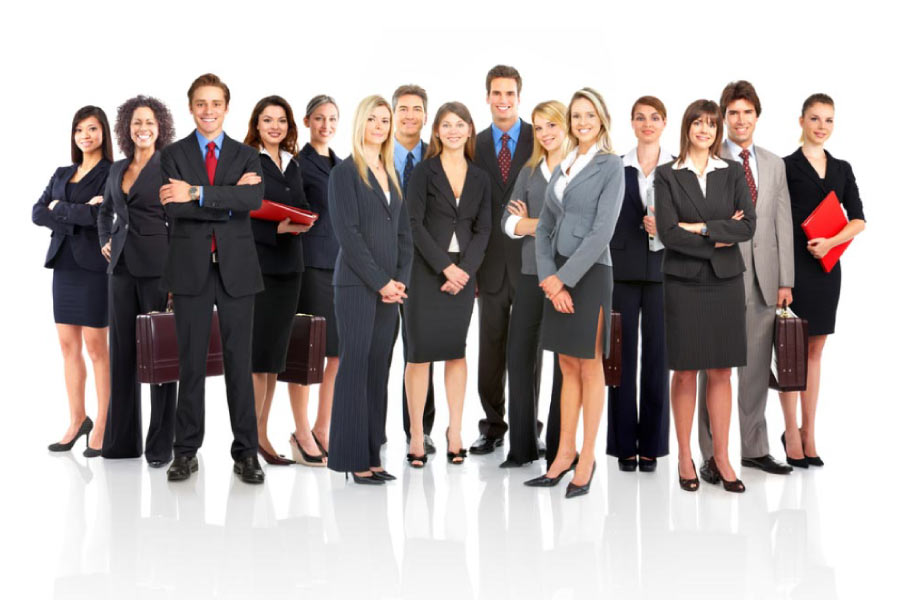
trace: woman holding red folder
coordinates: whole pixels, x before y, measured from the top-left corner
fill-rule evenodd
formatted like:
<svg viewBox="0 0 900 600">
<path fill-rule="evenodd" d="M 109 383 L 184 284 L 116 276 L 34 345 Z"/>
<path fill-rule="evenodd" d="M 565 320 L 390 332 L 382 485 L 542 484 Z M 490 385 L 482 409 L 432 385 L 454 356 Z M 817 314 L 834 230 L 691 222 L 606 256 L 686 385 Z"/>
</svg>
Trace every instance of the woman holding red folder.
<svg viewBox="0 0 900 600">
<path fill-rule="evenodd" d="M 835 158 L 824 149 L 824 145 L 831 135 L 834 125 L 834 102 L 827 94 L 812 94 L 803 104 L 799 122 L 802 129 L 801 147 L 784 159 L 795 231 L 794 236 L 795 283 L 791 308 L 799 316 L 808 321 L 809 330 L 807 390 L 800 393 L 802 426 L 797 425 L 797 392 L 785 392 L 780 394 L 785 420 L 785 432 L 782 438 L 789 464 L 796 467 L 820 466 L 824 464 L 817 451 L 815 440 L 815 416 L 818 400 L 822 354 L 827 336 L 835 331 L 835 318 L 840 294 L 841 274 L 840 261 L 827 273 L 819 262 L 833 248 L 852 239 L 865 229 L 865 219 L 856 181 L 850 163 Z M 800 226 L 832 190 L 847 213 L 849 223 L 834 237 L 808 239 Z"/>
</svg>

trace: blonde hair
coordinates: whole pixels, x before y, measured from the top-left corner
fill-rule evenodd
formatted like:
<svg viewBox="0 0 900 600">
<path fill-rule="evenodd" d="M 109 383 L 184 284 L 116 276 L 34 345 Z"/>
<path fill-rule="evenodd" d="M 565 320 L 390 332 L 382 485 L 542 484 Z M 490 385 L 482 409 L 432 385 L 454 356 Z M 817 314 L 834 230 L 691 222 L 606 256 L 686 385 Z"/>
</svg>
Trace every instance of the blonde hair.
<svg viewBox="0 0 900 600">
<path fill-rule="evenodd" d="M 564 131 L 568 131 L 566 116 L 566 106 L 557 100 L 551 100 L 542 102 L 536 105 L 531 114 L 532 124 L 535 120 L 535 116 L 538 115 L 561 126 Z M 543 158 L 547 157 L 547 152 L 539 142 L 535 140 L 531 157 L 526 164 L 532 171 L 536 169 Z M 568 139 L 568 135 L 562 142 L 564 154 L 567 149 Z"/>
<path fill-rule="evenodd" d="M 574 93 L 566 111 L 566 123 L 568 134 L 568 139 L 574 148 L 578 146 L 578 140 L 571 131 L 571 119 L 572 107 L 575 101 L 579 99 L 584 99 L 590 102 L 597 112 L 601 125 L 601 131 L 598 137 L 597 146 L 601 153 L 610 154 L 614 153 L 610 135 L 610 116 L 604 101 L 600 93 L 590 87 L 586 87 L 579 90 Z"/>
<path fill-rule="evenodd" d="M 380 149 L 379 157 L 382 162 L 390 182 L 399 194 L 400 188 L 393 162 L 393 139 L 390 133 L 393 129 L 393 115 L 390 103 L 380 95 L 372 95 L 363 99 L 357 107 L 353 121 L 352 158 L 360 177 L 365 185 L 371 188 L 371 184 L 368 175 L 368 166 L 365 159 L 364 146 L 366 124 L 370 115 L 379 106 L 385 107 L 389 115 L 390 121 L 388 128 L 388 134 Z"/>
</svg>

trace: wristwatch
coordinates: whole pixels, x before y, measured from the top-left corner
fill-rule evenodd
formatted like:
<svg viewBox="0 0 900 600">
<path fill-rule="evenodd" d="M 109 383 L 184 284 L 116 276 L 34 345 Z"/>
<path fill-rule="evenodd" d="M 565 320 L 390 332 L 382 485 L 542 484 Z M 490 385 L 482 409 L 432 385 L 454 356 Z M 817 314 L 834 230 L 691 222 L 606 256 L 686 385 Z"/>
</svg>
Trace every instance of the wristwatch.
<svg viewBox="0 0 900 600">
<path fill-rule="evenodd" d="M 197 186 L 191 186 L 189 189 L 189 196 L 192 201 L 198 201 L 200 197 L 200 188 Z"/>
<path fill-rule="evenodd" d="M 708 229 L 706 224 L 705 223 L 701 226 L 700 235 L 705 236 L 709 235 L 708 234 Z"/>
</svg>

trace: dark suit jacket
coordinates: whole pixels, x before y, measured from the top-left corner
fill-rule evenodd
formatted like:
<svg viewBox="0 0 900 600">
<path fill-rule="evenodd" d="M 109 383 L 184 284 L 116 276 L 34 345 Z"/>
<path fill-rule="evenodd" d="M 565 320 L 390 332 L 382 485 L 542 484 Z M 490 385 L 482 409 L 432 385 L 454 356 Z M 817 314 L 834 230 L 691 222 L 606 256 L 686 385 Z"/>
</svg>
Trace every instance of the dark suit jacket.
<svg viewBox="0 0 900 600">
<path fill-rule="evenodd" d="M 223 141 L 213 182 L 209 182 L 202 154 L 194 130 L 187 137 L 168 146 L 161 151 L 162 184 L 170 178 L 182 180 L 192 185 L 203 186 L 203 207 L 198 202 L 170 203 L 164 207 L 170 222 L 170 246 L 163 277 L 163 287 L 175 294 L 196 295 L 202 290 L 209 272 L 211 240 L 214 232 L 216 239 L 219 270 L 226 291 L 232 298 L 254 294 L 264 289 L 250 224 L 249 212 L 260 207 L 264 189 L 263 184 L 237 186 L 237 182 L 245 172 L 262 173 L 258 150 L 237 142 L 226 135 Z"/>
<path fill-rule="evenodd" d="M 44 266 L 49 269 L 54 267 L 56 256 L 62 246 L 64 241 L 68 240 L 77 263 L 83 268 L 94 271 L 103 272 L 107 267 L 107 262 L 100 252 L 99 247 L 97 228 L 98 205 L 91 206 L 86 203 L 98 195 L 102 195 L 111 163 L 102 159 L 79 183 L 74 191 L 73 197 L 66 199 L 65 191 L 67 183 L 76 172 L 77 165 L 61 167 L 56 170 L 38 201 L 33 205 L 32 219 L 35 224 L 50 228 L 52 232 L 50 245 L 45 260 Z M 60 200 L 52 211 L 47 206 L 54 200 Z"/>
<path fill-rule="evenodd" d="M 442 167 L 439 155 L 420 162 L 411 173 L 406 198 L 409 205 L 409 218 L 416 252 L 436 273 L 440 273 L 452 263 L 447 250 L 454 232 L 460 249 L 459 267 L 471 275 L 477 271 L 483 260 L 491 230 L 490 195 L 490 181 L 488 175 L 476 166 L 469 164 L 458 207 L 449 181 Z"/>
<path fill-rule="evenodd" d="M 477 275 L 477 282 L 480 289 L 489 292 L 499 290 L 505 273 L 513 287 L 521 270 L 521 253 L 522 239 L 514 240 L 505 235 L 501 228 L 501 218 L 520 170 L 530 157 L 533 149 L 533 127 L 522 120 L 520 132 L 507 181 L 503 182 L 500 172 L 490 126 L 476 136 L 476 145 L 475 164 L 490 175 L 491 185 L 491 205 L 492 225 L 490 237 L 484 259 Z"/>
<path fill-rule="evenodd" d="M 721 279 L 733 277 L 746 271 L 737 243 L 751 239 L 755 230 L 755 211 L 742 167 L 738 162 L 727 160 L 728 167 L 707 172 L 706 196 L 702 191 L 694 173 L 686 169 L 673 169 L 674 163 L 668 163 L 657 168 L 654 182 L 657 229 L 664 246 L 663 273 L 689 279 L 697 277 L 704 264 L 711 264 L 714 274 Z M 691 233 L 679 227 L 678 222 L 706 222 L 708 229 L 708 237 Z M 744 210 L 744 218 L 739 221 L 730 218 L 737 209 Z M 731 247 L 715 248 L 715 242 L 734 243 Z"/>
<path fill-rule="evenodd" d="M 408 285 L 412 259 L 413 246 L 406 203 L 391 182 L 390 204 L 370 169 L 368 173 L 370 186 L 365 185 L 359 176 L 354 162 L 351 157 L 332 169 L 328 190 L 328 200 L 331 219 L 340 247 L 336 263 L 333 284 L 341 286 L 366 286 L 377 292 L 392 279 Z"/>
<path fill-rule="evenodd" d="M 333 167 L 328 160 L 318 154 L 308 142 L 297 156 L 301 171 L 305 195 L 311 210 L 319 215 L 317 222 L 308 232 L 299 236 L 303 247 L 304 266 L 324 269 L 334 269 L 339 247 L 329 214 L 328 203 L 328 178 Z M 329 149 L 331 160 L 335 167 L 342 161 Z"/>
<path fill-rule="evenodd" d="M 310 232 L 297 235 L 289 233 L 277 234 L 278 222 L 250 218 L 261 270 L 266 274 L 284 274 L 302 272 L 304 268 L 302 238 Z M 265 189 L 264 196 L 267 200 L 299 208 L 310 210 L 304 191 L 304 185 L 299 165 L 296 160 L 292 158 L 284 173 L 268 155 L 260 154 L 260 158 Z M 317 221 L 313 228 L 319 226 Z"/>
<path fill-rule="evenodd" d="M 111 240 L 111 256 L 107 272 L 111 274 L 124 253 L 126 257 L 125 262 L 129 273 L 136 277 L 158 277 L 162 275 L 168 249 L 168 224 L 166 215 L 159 198 L 161 172 L 159 152 L 155 152 L 138 176 L 126 196 L 122 189 L 123 176 L 132 160 L 127 158 L 112 164 L 97 222 L 99 241 L 101 247 Z"/>
</svg>

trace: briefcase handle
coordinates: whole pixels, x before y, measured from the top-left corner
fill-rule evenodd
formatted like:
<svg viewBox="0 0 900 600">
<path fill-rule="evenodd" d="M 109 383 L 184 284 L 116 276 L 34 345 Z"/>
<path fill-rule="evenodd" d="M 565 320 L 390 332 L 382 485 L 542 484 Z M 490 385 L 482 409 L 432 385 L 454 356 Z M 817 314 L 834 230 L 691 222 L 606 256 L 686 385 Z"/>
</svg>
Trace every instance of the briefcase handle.
<svg viewBox="0 0 900 600">
<path fill-rule="evenodd" d="M 776 316 L 783 319 L 792 318 L 797 318 L 797 316 L 788 306 L 785 300 L 780 308 L 776 308 Z"/>
</svg>

